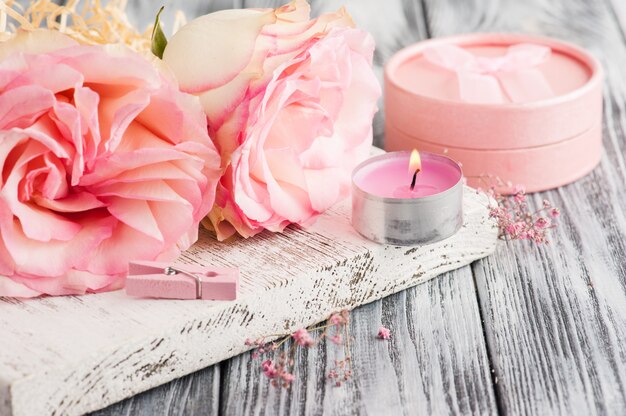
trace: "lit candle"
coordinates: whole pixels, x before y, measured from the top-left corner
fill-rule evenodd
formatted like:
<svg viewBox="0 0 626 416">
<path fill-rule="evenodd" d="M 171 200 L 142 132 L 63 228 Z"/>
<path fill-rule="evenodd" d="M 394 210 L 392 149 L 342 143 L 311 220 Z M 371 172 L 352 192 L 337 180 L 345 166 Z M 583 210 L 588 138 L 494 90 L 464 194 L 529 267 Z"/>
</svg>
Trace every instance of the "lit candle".
<svg viewBox="0 0 626 416">
<path fill-rule="evenodd" d="M 423 244 L 438 241 L 453 235 L 462 225 L 462 172 L 460 166 L 450 158 L 425 152 L 419 153 L 415 150 L 411 152 L 394 152 L 374 157 L 364 162 L 355 169 L 353 175 L 353 205 L 352 224 L 358 232 L 369 239 L 381 243 L 399 245 L 408 245 Z"/>
</svg>

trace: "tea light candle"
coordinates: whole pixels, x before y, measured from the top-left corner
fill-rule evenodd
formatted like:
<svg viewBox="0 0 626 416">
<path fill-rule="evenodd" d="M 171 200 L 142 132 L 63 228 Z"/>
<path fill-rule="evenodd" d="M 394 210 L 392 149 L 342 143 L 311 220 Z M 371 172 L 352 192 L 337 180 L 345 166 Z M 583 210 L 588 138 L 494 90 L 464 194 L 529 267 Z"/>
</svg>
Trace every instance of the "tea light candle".
<svg viewBox="0 0 626 416">
<path fill-rule="evenodd" d="M 353 188 L 352 219 L 353 226 L 361 235 L 375 242 L 394 245 L 412 245 L 432 243 L 452 236 L 462 225 L 462 172 L 460 166 L 450 158 L 426 152 L 393 152 L 371 158 L 355 168 L 352 178 Z"/>
</svg>

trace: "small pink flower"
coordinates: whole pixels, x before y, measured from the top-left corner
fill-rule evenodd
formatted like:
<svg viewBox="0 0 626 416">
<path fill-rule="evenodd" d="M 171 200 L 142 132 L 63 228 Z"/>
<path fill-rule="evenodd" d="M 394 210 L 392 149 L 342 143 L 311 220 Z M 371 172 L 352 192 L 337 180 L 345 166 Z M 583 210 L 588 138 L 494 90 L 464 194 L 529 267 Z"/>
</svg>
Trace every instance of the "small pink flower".
<svg viewBox="0 0 626 416">
<path fill-rule="evenodd" d="M 550 225 L 549 220 L 543 217 L 538 217 L 535 222 L 535 226 L 540 229 L 542 229 L 547 227 Z"/>
<path fill-rule="evenodd" d="M 391 333 L 389 329 L 383 326 L 381 326 L 378 331 L 378 338 L 385 340 L 387 340 L 391 338 Z"/>
<path fill-rule="evenodd" d="M 338 334 L 333 336 L 332 336 L 328 338 L 329 340 L 335 344 L 339 345 L 343 343 L 342 338 L 340 334 Z"/>
<path fill-rule="evenodd" d="M 345 323 L 346 321 L 340 314 L 336 313 L 337 314 L 332 314 L 329 319 L 329 322 L 334 325 L 337 325 Z"/>
<path fill-rule="evenodd" d="M 496 200 L 496 204 L 489 207 L 489 217 L 495 220 L 499 228 L 501 237 L 506 237 L 512 240 L 529 240 L 533 242 L 546 244 L 548 243 L 547 234 L 548 230 L 556 225 L 552 218 L 557 218 L 560 214 L 559 209 L 553 206 L 551 202 L 547 200 L 542 200 L 542 208 L 535 212 L 531 212 L 523 188 L 518 186 L 514 188 L 515 194 L 508 196 L 503 195 L 497 190 L 495 186 L 491 186 L 488 195 Z M 546 211 L 547 215 L 543 216 L 537 213 Z M 499 181 L 498 186 L 503 182 Z M 508 189 L 513 189 L 510 185 Z"/>
<path fill-rule="evenodd" d="M 265 376 L 271 379 L 275 378 L 277 375 L 277 371 L 273 362 L 273 361 L 268 359 L 261 364 L 262 369 Z"/>
<path fill-rule="evenodd" d="M 524 228 L 524 223 L 522 222 L 516 222 L 508 225 L 505 228 L 506 233 L 512 236 L 515 236 L 519 234 Z"/>
<path fill-rule="evenodd" d="M 295 376 L 293 374 L 285 372 L 281 376 L 284 381 L 288 383 L 290 383 L 294 381 L 295 380 Z"/>
<path fill-rule="evenodd" d="M 292 337 L 298 345 L 308 347 L 313 345 L 314 341 L 306 329 L 299 329 L 294 334 L 293 332 Z"/>
<path fill-rule="evenodd" d="M 489 211 L 489 214 L 490 218 L 499 218 L 501 214 L 501 210 L 499 208 L 495 207 L 491 207 Z"/>
<path fill-rule="evenodd" d="M 514 196 L 514 198 L 515 202 L 520 203 L 522 203 L 526 201 L 526 195 L 522 193 L 519 193 Z"/>
</svg>

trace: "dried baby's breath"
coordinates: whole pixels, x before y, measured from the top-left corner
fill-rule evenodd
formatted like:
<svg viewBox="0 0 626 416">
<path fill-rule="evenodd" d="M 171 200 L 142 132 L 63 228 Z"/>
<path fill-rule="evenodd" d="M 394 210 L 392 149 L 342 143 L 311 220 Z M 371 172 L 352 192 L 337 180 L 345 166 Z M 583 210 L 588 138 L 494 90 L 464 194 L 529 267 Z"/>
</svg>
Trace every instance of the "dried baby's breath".
<svg viewBox="0 0 626 416">
<path fill-rule="evenodd" d="M 150 51 L 152 25 L 141 33 L 129 22 L 125 12 L 127 0 L 109 0 L 105 2 L 98 0 L 70 0 L 64 5 L 59 5 L 50 0 L 35 0 L 26 8 L 13 0 L 0 1 L 0 34 L 4 37 L 20 28 L 27 30 L 42 28 L 57 30 L 68 35 L 85 44 L 124 44 L 139 52 L 146 53 Z M 185 18 L 179 13 L 176 18 L 176 25 L 184 24 Z"/>
</svg>

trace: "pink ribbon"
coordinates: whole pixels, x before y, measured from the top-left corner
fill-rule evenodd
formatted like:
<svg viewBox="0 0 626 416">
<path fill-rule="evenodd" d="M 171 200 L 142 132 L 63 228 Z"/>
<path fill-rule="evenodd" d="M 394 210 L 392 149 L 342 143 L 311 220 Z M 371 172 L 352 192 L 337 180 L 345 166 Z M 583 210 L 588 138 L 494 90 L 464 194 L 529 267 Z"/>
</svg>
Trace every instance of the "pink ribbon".
<svg viewBox="0 0 626 416">
<path fill-rule="evenodd" d="M 508 102 L 529 102 L 553 97 L 554 93 L 543 74 L 535 67 L 547 60 L 551 52 L 549 47 L 531 44 L 519 44 L 510 46 L 504 56 L 496 57 L 486 57 L 476 56 L 464 49 L 453 45 L 443 44 L 425 49 L 424 54 L 426 60 L 433 64 L 456 72 L 459 84 L 461 100 L 472 103 L 493 104 Z"/>
</svg>

